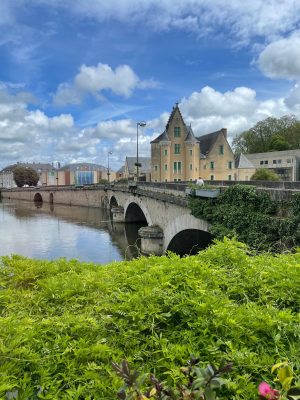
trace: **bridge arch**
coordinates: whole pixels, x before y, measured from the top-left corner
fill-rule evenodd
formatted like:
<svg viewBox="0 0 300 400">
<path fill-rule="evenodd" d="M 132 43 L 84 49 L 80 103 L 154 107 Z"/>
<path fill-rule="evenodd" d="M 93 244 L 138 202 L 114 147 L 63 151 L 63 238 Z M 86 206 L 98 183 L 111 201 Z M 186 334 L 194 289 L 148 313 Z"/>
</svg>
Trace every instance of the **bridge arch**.
<svg viewBox="0 0 300 400">
<path fill-rule="evenodd" d="M 146 222 L 149 226 L 153 225 L 151 217 L 147 208 L 139 198 L 133 197 L 130 196 L 127 200 L 124 206 L 124 210 L 125 222 Z"/>
<path fill-rule="evenodd" d="M 207 247 L 212 241 L 212 237 L 210 233 L 202 230 L 194 229 L 184 229 L 176 234 L 171 240 L 165 251 L 171 251 L 182 256 L 185 255 L 192 255 L 197 253 L 201 250 Z"/>
<path fill-rule="evenodd" d="M 164 230 L 164 249 L 173 251 L 180 254 L 185 254 L 196 253 L 198 246 L 198 251 L 202 248 L 204 248 L 211 242 L 212 238 L 209 232 L 209 225 L 207 221 L 200 219 L 195 217 L 190 214 L 183 214 L 171 220 L 167 225 Z M 176 251 L 176 245 L 179 248 Z M 190 245 L 186 244 L 190 241 Z"/>
<path fill-rule="evenodd" d="M 109 200 L 109 207 L 110 211 L 113 207 L 118 207 L 119 205 L 117 200 L 115 196 L 113 195 L 112 195 Z"/>
<path fill-rule="evenodd" d="M 33 200 L 34 202 L 38 203 L 42 203 L 43 201 L 42 195 L 39 193 L 35 193 Z"/>
</svg>

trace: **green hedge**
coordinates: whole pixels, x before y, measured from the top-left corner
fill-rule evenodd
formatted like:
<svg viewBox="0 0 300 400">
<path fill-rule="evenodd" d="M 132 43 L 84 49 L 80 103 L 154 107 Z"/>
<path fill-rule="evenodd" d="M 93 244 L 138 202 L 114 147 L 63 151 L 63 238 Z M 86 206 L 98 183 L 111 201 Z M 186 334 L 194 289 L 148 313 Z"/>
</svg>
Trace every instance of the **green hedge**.
<svg viewBox="0 0 300 400">
<path fill-rule="evenodd" d="M 281 255 L 252 255 L 242 243 L 225 239 L 195 256 L 180 258 L 174 255 L 144 258 L 102 266 L 63 260 L 49 261 L 30 260 L 17 256 L 4 258 L 0 271 L 0 307 L 1 311 L 0 330 L 0 398 L 37 399 L 114 399 L 121 382 L 112 370 L 111 363 L 126 358 L 133 367 L 141 371 L 153 372 L 173 385 L 180 378 L 179 369 L 192 354 L 200 356 L 204 365 L 213 362 L 217 364 L 223 359 L 234 363 L 234 369 L 230 376 L 231 382 L 221 393 L 221 399 L 257 399 L 257 384 L 262 380 L 271 381 L 270 367 L 276 362 L 289 359 L 299 376 L 300 348 L 300 253 Z"/>
<path fill-rule="evenodd" d="M 300 245 L 300 193 L 295 193 L 292 197 L 292 201 L 288 204 L 273 201 L 267 192 L 257 192 L 255 187 L 238 184 L 225 189 L 218 198 L 214 199 L 201 198 L 189 196 L 189 205 L 191 212 L 195 217 L 207 220 L 210 224 L 210 232 L 214 238 L 221 239 L 225 236 L 234 237 L 259 251 L 284 252 Z"/>
</svg>

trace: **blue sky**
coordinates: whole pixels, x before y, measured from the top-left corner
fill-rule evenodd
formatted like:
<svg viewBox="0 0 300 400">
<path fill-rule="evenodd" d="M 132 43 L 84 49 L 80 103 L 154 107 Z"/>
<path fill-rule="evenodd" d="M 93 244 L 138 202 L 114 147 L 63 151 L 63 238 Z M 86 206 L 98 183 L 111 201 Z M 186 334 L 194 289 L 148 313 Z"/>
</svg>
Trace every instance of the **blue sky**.
<svg viewBox="0 0 300 400">
<path fill-rule="evenodd" d="M 123 164 L 126 156 L 134 156 L 136 147 L 136 121 L 146 120 L 147 126 L 140 130 L 140 156 L 150 156 L 150 141 L 163 131 L 167 118 L 175 102 L 179 102 L 184 117 L 198 136 L 226 126 L 230 139 L 268 116 L 278 117 L 292 113 L 300 118 L 300 6 L 299 0 L 271 1 L 252 0 L 250 5 L 240 0 L 115 0 L 0 0 L 0 167 L 19 161 L 54 162 L 94 162 L 106 166 L 108 150 L 114 152 L 110 157 L 111 166 L 116 170 Z"/>
</svg>

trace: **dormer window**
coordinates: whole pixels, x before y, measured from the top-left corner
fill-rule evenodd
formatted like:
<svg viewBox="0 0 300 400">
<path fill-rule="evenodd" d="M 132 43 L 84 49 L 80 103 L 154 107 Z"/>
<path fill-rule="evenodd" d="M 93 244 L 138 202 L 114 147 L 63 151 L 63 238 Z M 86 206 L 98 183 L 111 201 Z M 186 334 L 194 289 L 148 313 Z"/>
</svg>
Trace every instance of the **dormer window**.
<svg viewBox="0 0 300 400">
<path fill-rule="evenodd" d="M 174 137 L 180 137 L 180 127 L 174 127 Z"/>
</svg>

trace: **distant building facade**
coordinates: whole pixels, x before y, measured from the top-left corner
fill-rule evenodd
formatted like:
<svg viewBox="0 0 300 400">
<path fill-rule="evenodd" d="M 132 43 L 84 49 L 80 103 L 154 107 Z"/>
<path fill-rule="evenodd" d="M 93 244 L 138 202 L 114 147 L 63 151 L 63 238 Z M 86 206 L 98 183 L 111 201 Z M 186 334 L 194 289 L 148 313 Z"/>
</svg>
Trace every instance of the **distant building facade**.
<svg viewBox="0 0 300 400">
<path fill-rule="evenodd" d="M 258 169 L 264 168 L 273 170 L 279 176 L 281 180 L 290 181 L 300 181 L 300 149 L 293 150 L 289 150 L 269 152 L 250 154 L 245 155 L 254 165 Z"/>
<path fill-rule="evenodd" d="M 193 131 L 191 126 L 186 125 L 179 109 L 178 104 L 176 104 L 171 113 L 164 132 L 151 142 L 151 180 L 159 182 L 180 181 L 193 181 L 200 176 L 205 180 L 235 180 L 235 164 L 234 155 L 230 146 L 227 140 L 227 129 L 223 128 L 215 132 L 200 136 L 196 136 Z"/>
<path fill-rule="evenodd" d="M 135 180 L 137 175 L 137 169 L 136 164 L 135 166 L 137 160 L 136 157 L 126 157 L 125 162 L 123 173 L 123 178 L 131 180 Z M 151 158 L 149 157 L 139 157 L 139 164 L 142 164 L 139 168 L 139 180 L 144 181 L 150 181 L 151 179 Z"/>
<path fill-rule="evenodd" d="M 107 180 L 114 181 L 116 178 L 116 174 L 113 170 L 109 170 L 104 166 L 92 163 L 75 163 L 73 164 L 65 165 L 57 171 L 58 179 L 58 185 L 80 185 L 97 184 L 103 180 Z"/>
</svg>

